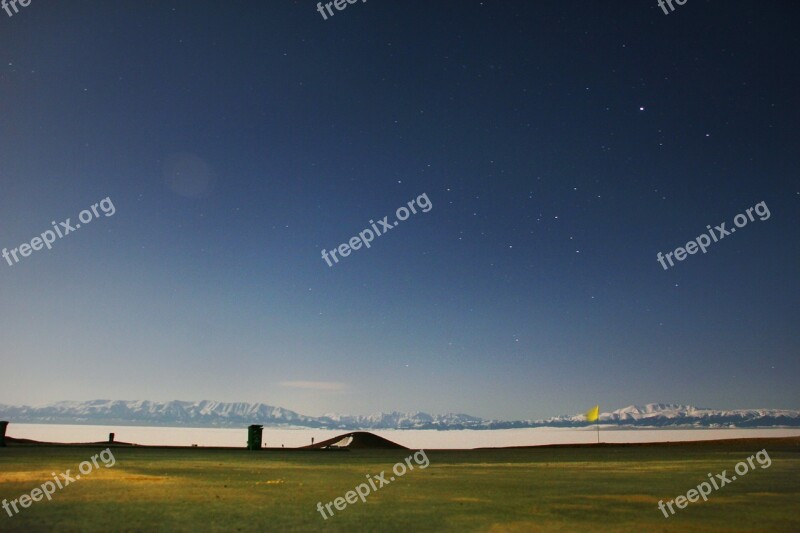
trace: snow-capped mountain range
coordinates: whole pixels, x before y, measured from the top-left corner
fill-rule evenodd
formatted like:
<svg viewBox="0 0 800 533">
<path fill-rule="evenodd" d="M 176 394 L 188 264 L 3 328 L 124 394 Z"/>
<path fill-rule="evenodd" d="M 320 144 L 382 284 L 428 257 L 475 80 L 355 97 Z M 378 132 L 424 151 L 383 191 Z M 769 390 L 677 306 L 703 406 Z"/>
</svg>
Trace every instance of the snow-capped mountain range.
<svg viewBox="0 0 800 533">
<path fill-rule="evenodd" d="M 23 423 L 108 424 L 186 427 L 240 427 L 251 424 L 260 424 L 271 427 L 297 427 L 345 430 L 422 429 L 452 430 L 459 429 L 501 429 L 539 427 L 579 427 L 588 425 L 584 414 L 558 416 L 542 420 L 505 421 L 484 419 L 464 414 L 431 415 L 426 413 L 403 413 L 395 412 L 364 416 L 329 414 L 318 417 L 305 416 L 289 410 L 260 403 L 228 403 L 212 401 L 173 401 L 167 402 L 95 400 L 83 402 L 59 402 L 40 407 L 0 405 L 0 420 Z M 720 410 L 673 404 L 649 404 L 642 406 L 630 406 L 600 415 L 599 424 L 623 427 L 686 427 L 709 428 L 800 427 L 800 410 L 758 409 Z"/>
</svg>

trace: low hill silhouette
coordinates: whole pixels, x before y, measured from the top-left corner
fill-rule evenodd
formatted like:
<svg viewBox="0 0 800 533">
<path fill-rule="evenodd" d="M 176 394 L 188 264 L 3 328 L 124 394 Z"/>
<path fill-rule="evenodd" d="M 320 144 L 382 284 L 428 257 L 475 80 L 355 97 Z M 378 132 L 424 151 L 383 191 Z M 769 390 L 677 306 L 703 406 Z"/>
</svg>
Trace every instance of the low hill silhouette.
<svg viewBox="0 0 800 533">
<path fill-rule="evenodd" d="M 41 441 L 31 439 L 17 438 L 6 436 L 5 439 L 6 446 L 20 445 L 29 446 L 61 446 L 65 447 L 88 446 L 110 446 L 114 447 L 133 446 L 137 446 L 136 444 L 119 441 L 110 442 L 106 441 L 84 442 L 68 443 Z"/>
<path fill-rule="evenodd" d="M 314 444 L 302 447 L 302 449 L 409 449 L 405 447 L 377 435 L 367 432 L 351 432 Z"/>
</svg>

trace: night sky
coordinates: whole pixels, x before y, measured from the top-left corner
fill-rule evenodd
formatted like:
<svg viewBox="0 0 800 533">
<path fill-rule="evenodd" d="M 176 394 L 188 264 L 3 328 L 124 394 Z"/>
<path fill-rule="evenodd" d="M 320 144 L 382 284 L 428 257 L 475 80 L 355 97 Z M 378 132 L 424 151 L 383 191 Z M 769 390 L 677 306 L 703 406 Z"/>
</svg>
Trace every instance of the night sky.
<svg viewBox="0 0 800 533">
<path fill-rule="evenodd" d="M 108 197 L 116 209 L 11 265 L 0 259 L 0 403 L 37 405 L 57 400 L 122 399 L 260 401 L 308 414 L 392 411 L 460 412 L 503 419 L 536 418 L 660 401 L 716 408 L 800 408 L 800 282 L 800 171 L 797 1 L 689 1 L 666 16 L 656 2 L 358 1 L 324 21 L 313 2 L 33 2 L 11 17 L 0 13 L 0 248 L 14 249 Z M 432 206 L 329 267 L 321 256 L 425 193 Z M 753 207 L 763 201 L 771 213 L 665 270 L 656 259 Z"/>
</svg>

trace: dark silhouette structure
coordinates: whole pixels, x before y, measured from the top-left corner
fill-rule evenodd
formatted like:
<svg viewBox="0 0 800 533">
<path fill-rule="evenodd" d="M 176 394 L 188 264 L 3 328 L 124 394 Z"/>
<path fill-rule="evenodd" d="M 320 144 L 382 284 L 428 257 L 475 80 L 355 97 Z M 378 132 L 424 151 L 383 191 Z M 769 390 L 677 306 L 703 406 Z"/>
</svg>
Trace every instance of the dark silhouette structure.
<svg viewBox="0 0 800 533">
<path fill-rule="evenodd" d="M 8 421 L 0 421 L 0 447 L 6 447 L 5 438 L 6 429 L 8 425 Z"/>
<path fill-rule="evenodd" d="M 263 425 L 250 425 L 248 428 L 248 437 L 247 450 L 259 450 L 262 445 L 262 441 Z"/>
</svg>

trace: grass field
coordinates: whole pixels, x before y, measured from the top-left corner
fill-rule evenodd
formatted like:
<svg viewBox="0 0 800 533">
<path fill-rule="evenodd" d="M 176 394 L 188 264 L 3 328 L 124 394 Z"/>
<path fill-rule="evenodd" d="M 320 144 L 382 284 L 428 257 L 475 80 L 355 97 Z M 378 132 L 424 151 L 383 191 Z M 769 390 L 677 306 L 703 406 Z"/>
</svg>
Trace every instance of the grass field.
<svg viewBox="0 0 800 533">
<path fill-rule="evenodd" d="M 316 509 L 317 502 L 330 502 L 383 470 L 388 480 L 393 465 L 413 453 L 405 449 L 343 452 L 130 448 L 112 448 L 117 463 L 109 469 L 103 466 L 54 494 L 52 501 L 42 500 L 12 517 L 0 509 L 0 531 L 346 531 L 800 531 L 800 438 L 678 445 L 574 447 L 458 451 L 426 451 L 431 466 L 423 470 L 417 468 L 325 521 Z M 77 471 L 78 465 L 103 448 L 13 446 L 0 449 L 0 499 L 15 499 L 51 479 L 51 472 Z M 707 480 L 707 473 L 733 472 L 735 464 L 765 448 L 773 462 L 768 469 L 759 467 L 710 495 L 708 502 L 692 503 L 667 520 L 656 506 L 659 499 L 671 500 Z"/>
</svg>

